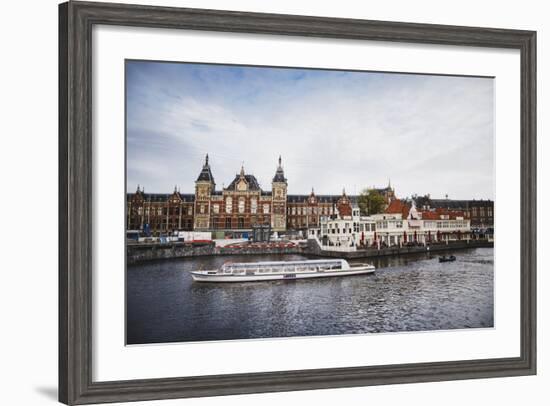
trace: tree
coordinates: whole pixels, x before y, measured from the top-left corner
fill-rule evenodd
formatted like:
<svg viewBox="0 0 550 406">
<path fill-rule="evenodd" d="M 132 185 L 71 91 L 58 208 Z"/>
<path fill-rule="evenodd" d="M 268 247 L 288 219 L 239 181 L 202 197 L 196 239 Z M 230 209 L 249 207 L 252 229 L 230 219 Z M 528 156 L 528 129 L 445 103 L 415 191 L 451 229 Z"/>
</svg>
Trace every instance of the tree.
<svg viewBox="0 0 550 406">
<path fill-rule="evenodd" d="M 358 198 L 358 204 L 362 215 L 370 215 L 380 213 L 385 209 L 385 205 L 386 203 L 384 198 L 377 190 L 373 189 L 364 189 L 361 193 Z"/>
</svg>

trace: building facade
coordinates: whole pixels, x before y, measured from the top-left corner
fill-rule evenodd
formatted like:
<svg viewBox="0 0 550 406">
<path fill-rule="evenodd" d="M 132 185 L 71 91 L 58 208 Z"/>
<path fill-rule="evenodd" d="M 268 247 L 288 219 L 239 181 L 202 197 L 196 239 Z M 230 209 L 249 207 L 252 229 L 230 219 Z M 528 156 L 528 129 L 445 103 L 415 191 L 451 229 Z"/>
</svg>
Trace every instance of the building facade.
<svg viewBox="0 0 550 406">
<path fill-rule="evenodd" d="M 417 210 L 414 203 L 410 204 L 395 198 L 389 205 L 385 212 L 369 216 L 361 216 L 359 207 L 353 207 L 351 215 L 340 215 L 322 218 L 319 229 L 311 229 L 308 234 L 310 238 L 317 238 L 322 247 L 332 250 L 342 250 L 347 251 L 370 247 L 388 247 L 410 245 L 426 245 L 436 243 L 444 243 L 452 241 L 467 240 L 471 239 L 470 220 L 466 218 L 464 212 L 444 209 L 428 210 Z"/>
<path fill-rule="evenodd" d="M 427 210 L 437 210 L 460 211 L 464 212 L 465 216 L 469 219 L 473 228 L 480 228 L 482 229 L 494 227 L 494 201 L 490 200 L 460 200 L 444 198 L 446 199 L 432 199 L 429 195 L 427 196 L 417 197 L 412 199 L 416 202 L 417 207 Z"/>
<path fill-rule="evenodd" d="M 139 185 L 135 193 L 127 193 L 127 229 L 143 231 L 156 235 L 181 231 L 213 231 L 218 238 L 225 236 L 239 237 L 246 236 L 255 228 L 269 226 L 271 231 L 281 233 L 291 232 L 300 234 L 305 237 L 308 229 L 312 227 L 319 227 L 321 216 L 331 216 L 336 213 L 351 214 L 351 203 L 356 200 L 356 196 L 349 196 L 343 191 L 342 195 L 316 195 L 313 189 L 309 195 L 287 195 L 288 184 L 280 156 L 269 192 L 262 189 L 255 175 L 245 173 L 244 166 L 227 187 L 217 190 L 207 154 L 203 166 L 195 182 L 195 194 L 183 194 L 175 187 L 173 194 L 147 194 Z"/>
<path fill-rule="evenodd" d="M 397 198 L 393 187 L 375 188 L 386 200 L 386 212 L 362 219 L 353 214 L 357 206 L 358 196 L 348 196 L 344 189 L 340 195 L 317 195 L 313 189 L 308 195 L 288 195 L 288 184 L 280 156 L 271 183 L 271 191 L 262 190 L 256 176 L 246 173 L 243 166 L 227 186 L 218 191 L 207 154 L 195 183 L 194 194 L 181 193 L 176 187 L 171 194 L 150 194 L 138 185 L 136 192 L 127 194 L 127 230 L 135 230 L 150 235 L 168 234 L 177 231 L 212 231 L 215 238 L 234 237 L 249 237 L 255 228 L 305 238 L 310 230 L 319 235 L 324 226 L 330 232 L 324 233 L 330 243 L 338 244 L 340 238 L 362 245 L 382 244 L 393 245 L 414 242 L 436 241 L 442 238 L 457 239 L 467 232 L 466 228 L 493 228 L 493 202 L 488 200 L 464 200 L 432 199 L 428 196 L 414 198 L 410 201 L 404 201 Z M 352 224 L 353 233 L 349 233 L 346 224 Z"/>
<path fill-rule="evenodd" d="M 359 207 L 353 205 L 350 213 L 345 215 L 335 215 L 327 217 L 322 217 L 319 228 L 311 229 L 308 235 L 311 237 L 317 237 L 321 244 L 326 247 L 330 247 L 331 250 L 349 250 L 349 248 L 366 247 L 374 245 L 376 236 L 376 222 L 372 217 L 366 216 L 361 216 Z"/>
<path fill-rule="evenodd" d="M 195 196 L 192 194 L 182 194 L 175 188 L 173 194 L 148 194 L 139 185 L 135 193 L 127 195 L 127 230 L 139 230 L 149 234 L 157 234 L 165 232 L 168 230 L 182 230 L 189 231 L 193 230 L 194 224 L 194 206 Z"/>
</svg>

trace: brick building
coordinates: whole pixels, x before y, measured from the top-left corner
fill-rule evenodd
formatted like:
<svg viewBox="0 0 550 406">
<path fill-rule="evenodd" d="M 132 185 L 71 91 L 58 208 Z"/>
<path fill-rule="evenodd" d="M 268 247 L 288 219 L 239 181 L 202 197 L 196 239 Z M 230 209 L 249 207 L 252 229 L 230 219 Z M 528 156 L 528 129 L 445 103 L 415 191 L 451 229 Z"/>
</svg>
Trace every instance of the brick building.
<svg viewBox="0 0 550 406">
<path fill-rule="evenodd" d="M 330 216 L 340 212 L 344 215 L 351 214 L 352 203 L 356 200 L 356 196 L 349 196 L 343 191 L 342 195 L 315 195 L 313 188 L 310 194 L 302 195 L 287 195 L 288 183 L 283 170 L 282 161 L 280 157 L 269 191 L 262 190 L 258 181 L 254 175 L 245 173 L 243 166 L 228 186 L 217 191 L 207 154 L 205 161 L 196 181 L 194 194 L 183 194 L 175 187 L 173 194 L 147 194 L 139 185 L 135 193 L 127 193 L 127 229 L 148 231 L 154 235 L 181 230 L 214 231 L 219 238 L 223 235 L 239 236 L 250 232 L 254 226 L 262 226 L 269 225 L 272 231 L 280 232 L 295 231 L 304 231 L 311 227 L 319 227 L 320 216 Z"/>
<path fill-rule="evenodd" d="M 453 211 L 463 211 L 469 220 L 470 218 L 471 226 L 477 228 L 492 228 L 494 225 L 494 202 L 491 200 L 457 200 L 445 198 L 446 199 L 433 199 L 428 196 L 424 196 L 415 198 L 416 205 L 421 208 L 428 209 L 443 209 Z"/>
<path fill-rule="evenodd" d="M 255 226 L 268 226 L 273 231 L 281 233 L 299 233 L 305 237 L 307 229 L 318 228 L 322 217 L 341 216 L 351 216 L 353 206 L 357 204 L 357 196 L 348 196 L 344 189 L 341 195 L 317 195 L 312 188 L 311 193 L 302 195 L 287 195 L 288 182 L 285 176 L 280 156 L 271 184 L 271 191 L 262 190 L 258 181 L 254 175 L 245 173 L 243 166 L 227 187 L 217 190 L 207 155 L 195 183 L 195 193 L 189 194 L 181 193 L 176 187 L 171 194 L 146 193 L 138 184 L 136 192 L 127 194 L 127 229 L 143 231 L 155 235 L 177 231 L 213 231 L 218 239 L 224 236 L 242 236 L 250 233 Z M 466 200 L 432 199 L 428 196 L 416 197 L 412 198 L 421 211 L 448 212 L 464 212 L 464 216 L 474 228 L 491 228 L 494 223 L 494 202 L 489 200 Z M 384 188 L 375 188 L 386 200 L 386 211 L 401 203 L 396 197 L 394 188 L 389 184 Z"/>
</svg>

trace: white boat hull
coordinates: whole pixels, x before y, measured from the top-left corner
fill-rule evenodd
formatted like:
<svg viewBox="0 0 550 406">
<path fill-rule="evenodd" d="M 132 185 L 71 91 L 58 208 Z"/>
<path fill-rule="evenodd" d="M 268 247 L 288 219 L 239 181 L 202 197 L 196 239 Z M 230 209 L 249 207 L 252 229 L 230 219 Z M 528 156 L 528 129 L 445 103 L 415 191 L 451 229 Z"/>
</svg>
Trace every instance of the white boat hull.
<svg viewBox="0 0 550 406">
<path fill-rule="evenodd" d="M 347 276 L 374 273 L 375 271 L 375 267 L 371 265 L 363 265 L 344 270 L 325 271 L 305 272 L 293 272 L 289 273 L 281 272 L 265 274 L 231 274 L 227 275 L 221 274 L 208 274 L 207 271 L 197 271 L 191 272 L 193 280 L 199 282 L 246 282 L 261 281 L 284 280 L 309 279 L 312 278 L 335 277 Z"/>
</svg>

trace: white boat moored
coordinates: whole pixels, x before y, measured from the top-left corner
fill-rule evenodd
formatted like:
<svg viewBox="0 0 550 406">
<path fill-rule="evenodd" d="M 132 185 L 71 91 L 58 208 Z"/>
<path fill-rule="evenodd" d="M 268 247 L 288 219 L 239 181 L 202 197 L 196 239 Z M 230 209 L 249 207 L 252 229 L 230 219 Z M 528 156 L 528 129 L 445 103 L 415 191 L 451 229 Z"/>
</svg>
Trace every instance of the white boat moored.
<svg viewBox="0 0 550 406">
<path fill-rule="evenodd" d="M 355 264 L 351 267 L 345 259 L 325 259 L 321 260 L 279 261 L 240 263 L 225 263 L 220 269 L 210 270 L 200 270 L 191 272 L 193 280 L 199 282 L 240 282 L 273 280 L 289 280 L 324 277 L 346 276 L 373 273 L 375 270 L 375 266 L 368 264 Z"/>
</svg>

